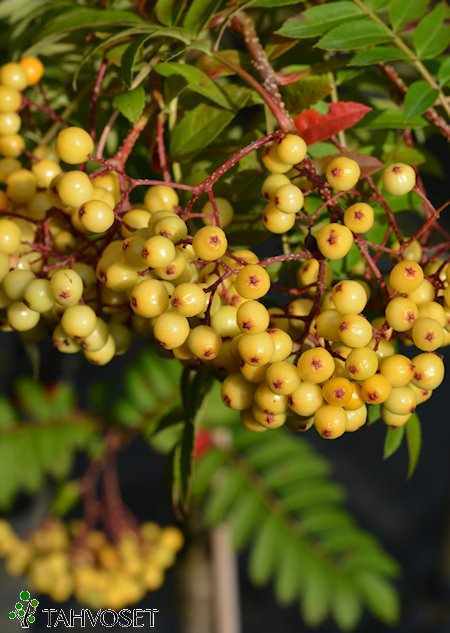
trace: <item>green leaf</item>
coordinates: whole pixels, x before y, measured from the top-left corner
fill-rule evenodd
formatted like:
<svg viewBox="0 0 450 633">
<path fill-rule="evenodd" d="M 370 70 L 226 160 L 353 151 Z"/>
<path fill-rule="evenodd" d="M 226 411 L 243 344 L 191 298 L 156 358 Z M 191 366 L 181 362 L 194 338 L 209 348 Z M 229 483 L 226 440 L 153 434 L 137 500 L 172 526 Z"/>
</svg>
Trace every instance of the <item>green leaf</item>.
<svg viewBox="0 0 450 633">
<path fill-rule="evenodd" d="M 362 256 L 359 250 L 354 243 L 353 243 L 348 253 L 345 257 L 345 269 L 348 270 L 352 269 L 357 263 L 361 258 Z"/>
<path fill-rule="evenodd" d="M 333 613 L 336 621 L 340 629 L 346 631 L 354 629 L 361 617 L 361 605 L 357 595 L 354 589 L 347 581 L 339 579 L 333 598 Z"/>
<path fill-rule="evenodd" d="M 169 77 L 174 75 L 181 76 L 187 81 L 189 88 L 225 108 L 230 109 L 230 104 L 220 89 L 213 80 L 208 77 L 203 71 L 196 67 L 191 65 L 174 62 L 156 64 L 154 70 L 164 77 Z"/>
<path fill-rule="evenodd" d="M 64 12 L 60 19 L 55 19 L 49 22 L 47 26 L 41 31 L 40 36 L 44 36 L 53 33 L 62 33 L 85 28 L 92 30 L 103 27 L 123 27 L 128 25 L 139 24 L 143 22 L 142 18 L 136 13 L 130 11 L 110 10 L 104 9 L 100 10 L 84 8 Z"/>
<path fill-rule="evenodd" d="M 188 511 L 192 489 L 194 443 L 195 438 L 194 425 L 188 421 L 184 425 L 181 440 L 175 447 L 173 452 L 172 473 L 173 478 L 172 485 L 172 500 L 175 508 L 184 515 Z"/>
<path fill-rule="evenodd" d="M 223 465 L 225 461 L 224 454 L 212 447 L 202 455 L 197 465 L 193 492 L 196 497 L 201 497 L 206 493 L 211 483 L 211 479 L 215 474 Z"/>
<path fill-rule="evenodd" d="M 137 122 L 145 107 L 145 92 L 144 87 L 140 86 L 135 89 L 115 96 L 113 100 L 114 106 L 118 108 L 123 115 L 133 124 Z"/>
<path fill-rule="evenodd" d="M 395 162 L 400 162 L 407 163 L 411 165 L 416 166 L 423 164 L 427 160 L 422 152 L 415 148 L 409 147 L 404 144 L 402 144 L 395 147 L 391 155 L 392 160 L 387 161 L 392 163 Z"/>
<path fill-rule="evenodd" d="M 52 418 L 59 419 L 66 417 L 73 411 L 76 406 L 76 396 L 73 385 L 61 382 L 53 386 L 49 391 L 47 395 L 47 399 L 49 408 L 49 412 Z"/>
<path fill-rule="evenodd" d="M 368 424 L 369 426 L 373 424 L 380 419 L 381 412 L 381 408 L 380 405 L 371 405 L 369 406 L 368 407 Z"/>
<path fill-rule="evenodd" d="M 372 579 L 393 591 L 386 578 L 397 572 L 398 568 L 378 544 L 374 537 L 361 530 L 340 505 L 343 490 L 328 474 L 327 461 L 313 452 L 306 442 L 280 429 L 275 433 L 252 434 L 236 425 L 226 428 L 223 443 L 216 443 L 212 451 L 222 453 L 224 458 L 215 471 L 216 461 L 207 453 L 201 458 L 198 471 L 202 478 L 201 486 L 203 490 L 208 481 L 207 505 L 210 522 L 226 521 L 231 525 L 233 545 L 241 547 L 254 535 L 254 539 L 250 554 L 249 566 L 252 579 L 261 585 L 272 578 L 277 598 L 285 604 L 300 598 L 306 624 L 312 626 L 321 623 L 332 611 L 341 628 L 349 630 L 360 617 L 361 597 L 365 597 L 359 586 L 359 574 L 369 573 Z M 202 472 L 202 460 L 207 461 L 206 472 Z"/>
<path fill-rule="evenodd" d="M 427 110 L 434 105 L 439 93 L 438 89 L 433 89 L 426 81 L 420 80 L 422 81 L 417 81 L 410 85 L 405 96 L 404 105 L 405 116 L 409 119 L 424 113 Z"/>
<path fill-rule="evenodd" d="M 82 492 L 82 488 L 79 481 L 75 481 L 64 482 L 57 490 L 52 504 L 51 511 L 51 515 L 61 516 L 61 517 L 67 514 L 77 504 L 81 497 Z"/>
<path fill-rule="evenodd" d="M 113 415 L 114 413 L 114 420 L 127 427 L 136 427 L 142 420 L 142 413 L 125 397 L 121 397 L 116 400 L 114 404 Z"/>
<path fill-rule="evenodd" d="M 196 154 L 213 142 L 234 118 L 235 113 L 204 104 L 201 104 L 189 110 L 177 125 L 170 139 L 170 149 L 171 155 L 174 160 L 182 161 L 191 158 Z"/>
<path fill-rule="evenodd" d="M 354 3 L 346 1 L 339 1 L 328 4 L 324 4 L 312 7 L 303 12 L 297 17 L 289 18 L 276 33 L 285 37 L 296 39 L 315 37 L 322 35 L 337 25 L 358 18 L 364 14 Z"/>
<path fill-rule="evenodd" d="M 298 4 L 306 0 L 255 0 L 249 4 L 253 8 L 265 8 L 280 7 Z"/>
<path fill-rule="evenodd" d="M 289 111 L 297 113 L 308 108 L 313 105 L 318 101 L 326 97 L 331 91 L 331 84 L 327 75 L 313 75 L 311 76 L 306 76 L 297 81 L 282 88 L 281 92 L 285 103 Z"/>
<path fill-rule="evenodd" d="M 156 406 L 155 398 L 151 389 L 149 389 L 149 385 L 145 375 L 136 365 L 132 365 L 127 370 L 124 377 L 124 384 L 128 398 L 132 403 L 133 405 L 142 415 L 147 414 Z"/>
<path fill-rule="evenodd" d="M 8 429 L 13 427 L 17 421 L 18 414 L 9 399 L 5 396 L 0 396 L 0 431 Z"/>
<path fill-rule="evenodd" d="M 210 498 L 210 501 L 207 505 L 205 511 L 205 520 L 208 525 L 213 525 L 220 522 L 228 511 L 232 503 L 236 500 L 243 488 L 242 474 L 238 471 L 227 471 L 219 480 L 219 485 L 216 494 Z"/>
<path fill-rule="evenodd" d="M 402 26 L 410 22 L 418 22 L 425 12 L 428 4 L 428 0 L 408 0 L 406 3 L 405 0 L 391 0 L 388 13 L 390 22 L 393 27 L 396 31 L 400 30 Z"/>
<path fill-rule="evenodd" d="M 174 448 L 172 460 L 172 472 L 173 476 L 172 489 L 172 497 L 175 508 L 184 514 L 188 509 L 192 493 L 194 460 L 195 432 L 204 414 L 207 397 L 213 378 L 211 372 L 206 369 L 200 369 L 194 372 L 187 368 L 182 375 L 181 385 L 185 422 L 180 440 Z"/>
<path fill-rule="evenodd" d="M 408 119 L 402 110 L 394 108 L 391 108 L 386 110 L 380 111 L 375 110 L 366 114 L 362 120 L 356 124 L 355 129 L 360 128 L 376 130 L 377 129 L 391 129 L 396 130 L 400 129 L 417 128 L 425 127 L 428 124 L 426 120 L 419 116 Z"/>
<path fill-rule="evenodd" d="M 422 436 L 420 419 L 416 413 L 413 413 L 408 421 L 406 425 L 406 434 L 409 458 L 409 464 L 408 468 L 407 479 L 410 479 L 414 473 L 415 469 L 417 465 L 420 453 L 422 440 Z"/>
<path fill-rule="evenodd" d="M 235 501 L 235 503 L 231 509 L 229 517 L 231 533 L 231 540 L 234 547 L 239 550 L 245 546 L 255 532 L 258 526 L 266 517 L 266 509 L 263 503 L 259 497 L 254 495 L 253 491 L 245 490 Z"/>
<path fill-rule="evenodd" d="M 270 516 L 260 525 L 250 552 L 249 565 L 249 575 L 252 580 L 257 586 L 266 584 L 270 578 L 276 565 L 278 555 L 284 540 L 283 527 L 277 516 Z"/>
<path fill-rule="evenodd" d="M 413 43 L 418 55 L 419 59 L 430 59 L 435 57 L 442 53 L 450 44 L 450 25 L 444 22 L 448 16 L 448 10 L 444 3 L 441 2 L 421 21 L 413 35 Z"/>
<path fill-rule="evenodd" d="M 9 506 L 19 492 L 23 490 L 31 492 L 37 490 L 48 474 L 58 478 L 66 476 L 72 466 L 75 451 L 80 448 L 86 448 L 94 436 L 95 427 L 87 417 L 83 421 L 78 414 L 75 420 L 68 419 L 61 421 L 26 424 L 21 423 L 0 433 L 0 507 L 4 508 Z"/>
<path fill-rule="evenodd" d="M 275 585 L 275 594 L 279 602 L 284 605 L 292 604 L 298 595 L 301 584 L 300 576 L 303 574 L 302 565 L 302 558 L 301 551 L 296 540 L 291 537 L 284 541 L 283 546 L 279 554 L 280 558 L 280 563 L 276 574 Z"/>
<path fill-rule="evenodd" d="M 222 0 L 194 0 L 189 3 L 187 12 L 184 19 L 183 24 L 184 28 L 193 33 L 198 34 L 208 22 L 213 15 L 218 11 L 222 4 Z"/>
<path fill-rule="evenodd" d="M 390 0 L 366 0 L 365 4 L 374 11 L 376 12 L 380 12 L 386 10 L 389 4 Z"/>
<path fill-rule="evenodd" d="M 183 11 L 186 4 L 186 0 L 158 0 L 154 9 L 157 18 L 161 23 L 169 26 L 178 23 L 179 18 Z"/>
<path fill-rule="evenodd" d="M 438 75 L 439 83 L 443 86 L 447 85 L 450 81 L 450 56 L 448 56 L 443 62 L 440 67 L 438 73 Z"/>
<path fill-rule="evenodd" d="M 395 624 L 398 620 L 400 615 L 400 606 L 398 596 L 391 584 L 380 575 L 372 572 L 366 571 L 358 574 L 355 578 L 356 583 L 364 597 L 369 608 L 376 617 L 385 623 L 391 625 Z"/>
<path fill-rule="evenodd" d="M 359 20 L 356 24 L 352 21 L 344 23 L 328 32 L 321 38 L 317 44 L 318 47 L 328 50 L 341 50 L 345 51 L 365 48 L 370 45 L 379 44 L 391 40 L 391 37 L 381 25 L 368 18 Z"/>
<path fill-rule="evenodd" d="M 385 437 L 383 458 L 386 459 L 395 453 L 401 445 L 405 432 L 404 425 L 396 428 L 388 428 Z"/>
<path fill-rule="evenodd" d="M 177 382 L 181 374 L 181 367 L 178 361 L 169 359 L 163 360 L 150 346 L 137 358 L 137 364 L 139 368 L 145 376 L 147 383 L 147 387 L 151 389 L 156 401 L 162 400 L 173 405 L 179 397 L 179 394 Z"/>
<path fill-rule="evenodd" d="M 312 627 L 320 624 L 327 616 L 329 611 L 332 594 L 331 578 L 327 571 L 320 562 L 315 562 L 308 574 L 304 593 L 302 597 L 301 606 L 302 615 L 307 625 Z"/>
<path fill-rule="evenodd" d="M 124 52 L 121 59 L 121 72 L 127 85 L 130 85 L 133 79 L 135 72 L 135 67 L 140 60 L 140 56 L 143 48 L 149 36 L 142 36 L 140 37 L 135 37 L 131 43 Z"/>
<path fill-rule="evenodd" d="M 350 63 L 355 66 L 366 66 L 382 62 L 395 61 L 401 60 L 406 61 L 409 59 L 406 53 L 399 48 L 392 46 L 378 46 L 374 48 L 366 50 L 362 50 L 355 54 Z"/>
<path fill-rule="evenodd" d="M 45 419 L 49 417 L 49 408 L 47 399 L 45 395 L 44 385 L 28 377 L 20 377 L 16 382 L 14 387 L 15 395 L 19 402 L 21 408 L 30 416 Z"/>
</svg>

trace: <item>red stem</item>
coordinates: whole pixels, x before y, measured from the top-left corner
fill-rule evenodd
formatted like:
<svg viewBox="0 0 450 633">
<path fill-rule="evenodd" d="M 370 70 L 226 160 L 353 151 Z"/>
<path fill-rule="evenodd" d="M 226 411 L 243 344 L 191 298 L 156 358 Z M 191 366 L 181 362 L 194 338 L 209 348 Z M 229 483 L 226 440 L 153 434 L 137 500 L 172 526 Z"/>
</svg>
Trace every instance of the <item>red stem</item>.
<svg viewBox="0 0 450 633">
<path fill-rule="evenodd" d="M 217 53 L 214 53 L 214 57 L 232 70 L 238 75 L 260 95 L 273 114 L 281 129 L 286 132 L 295 130 L 295 127 L 289 115 L 286 115 L 282 102 L 278 103 L 252 75 L 239 66 Z"/>
<path fill-rule="evenodd" d="M 233 28 L 242 34 L 253 64 L 263 81 L 263 88 L 270 99 L 272 111 L 276 117 L 282 129 L 295 131 L 295 125 L 284 103 L 278 87 L 278 83 L 276 74 L 270 62 L 260 41 L 252 20 L 246 13 L 242 12 L 233 17 L 232 23 Z M 277 114 L 275 114 L 273 107 L 276 107 Z"/>
<path fill-rule="evenodd" d="M 157 145 L 158 157 L 161 169 L 165 183 L 171 181 L 171 177 L 168 169 L 168 165 L 164 141 L 164 119 L 163 115 L 159 114 L 157 118 Z"/>
<path fill-rule="evenodd" d="M 96 137 L 95 121 L 98 102 L 100 92 L 102 83 L 108 66 L 108 61 L 105 59 L 103 59 L 98 71 L 92 93 L 89 117 L 89 121 L 90 135 L 94 141 Z"/>
<path fill-rule="evenodd" d="M 70 126 L 70 123 L 61 117 L 49 106 L 36 103 L 28 99 L 29 98 L 22 97 L 22 108 L 25 107 L 33 108 L 43 112 L 48 115 L 51 119 L 60 123 L 66 126 Z"/>
</svg>

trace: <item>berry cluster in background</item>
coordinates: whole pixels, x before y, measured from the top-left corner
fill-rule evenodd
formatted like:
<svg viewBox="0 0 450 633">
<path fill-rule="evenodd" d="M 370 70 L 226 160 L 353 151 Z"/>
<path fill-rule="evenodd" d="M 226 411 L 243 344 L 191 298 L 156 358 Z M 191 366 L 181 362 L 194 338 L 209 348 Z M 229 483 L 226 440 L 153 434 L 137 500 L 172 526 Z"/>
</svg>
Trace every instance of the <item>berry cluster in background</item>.
<svg viewBox="0 0 450 633">
<path fill-rule="evenodd" d="M 20 133 L 21 110 L 34 105 L 20 92 L 39 81 L 44 69 L 37 58 L 27 58 L 0 68 L 0 239 L 0 303 L 3 330 L 20 332 L 27 340 L 38 341 L 49 335 L 61 353 L 83 353 L 88 361 L 101 366 L 128 350 L 134 331 L 189 367 L 209 366 L 221 381 L 224 405 L 240 411 L 243 426 L 257 432 L 286 425 L 295 431 L 314 427 L 325 438 L 334 438 L 365 425 L 371 406 L 381 405 L 381 417 L 389 427 L 405 425 L 416 406 L 428 399 L 444 378 L 444 366 L 437 350 L 450 342 L 450 264 L 440 257 L 439 247 L 427 245 L 441 210 L 435 210 L 416 184 L 416 173 L 411 166 L 399 162 L 384 168 L 379 188 L 372 176 L 363 174 L 358 161 L 342 152 L 320 167 L 310 160 L 302 137 L 280 130 L 249 144 L 197 185 L 132 178 L 125 171 L 125 162 L 139 136 L 131 132 L 114 158 L 104 160 L 87 130 L 65 124 L 52 143 L 27 147 Z M 281 236 L 269 257 L 242 246 L 229 246 L 227 231 L 238 219 L 229 200 L 214 195 L 214 186 L 237 162 L 254 151 L 260 152 L 262 163 L 261 196 L 266 201 L 261 217 L 268 237 Z M 403 235 L 381 190 L 398 197 L 415 190 L 423 199 L 427 217 L 415 235 Z M 370 232 L 382 214 L 389 221 L 381 243 L 370 242 Z M 337 266 L 356 247 L 361 257 L 349 275 Z M 139 191 L 141 203 L 129 202 L 133 190 Z M 398 342 L 412 349 L 409 355 L 398 352 Z"/>
<path fill-rule="evenodd" d="M 26 576 L 29 587 L 35 592 L 49 595 L 54 602 L 66 602 L 72 595 L 81 603 L 96 609 L 108 607 L 117 610 L 141 600 L 148 591 L 155 591 L 163 585 L 165 570 L 174 564 L 176 554 L 183 545 L 183 536 L 179 529 L 171 526 L 163 527 L 151 522 L 144 523 L 136 530 L 121 533 L 117 539 L 112 540 L 101 530 L 92 530 L 82 521 L 76 521 L 66 524 L 52 517 L 25 538 L 16 535 L 10 523 L 0 520 L 0 556 L 4 558 L 7 571 L 14 576 Z"/>
</svg>

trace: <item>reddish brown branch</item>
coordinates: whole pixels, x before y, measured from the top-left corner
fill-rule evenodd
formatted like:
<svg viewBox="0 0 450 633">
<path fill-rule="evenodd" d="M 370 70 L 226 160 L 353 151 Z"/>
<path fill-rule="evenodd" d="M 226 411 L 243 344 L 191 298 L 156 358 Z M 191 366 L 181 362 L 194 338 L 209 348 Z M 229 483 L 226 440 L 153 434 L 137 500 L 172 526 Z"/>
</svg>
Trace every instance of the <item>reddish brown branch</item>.
<svg viewBox="0 0 450 633">
<path fill-rule="evenodd" d="M 160 166 L 163 175 L 164 181 L 168 182 L 172 180 L 169 172 L 164 140 L 164 118 L 162 114 L 159 114 L 157 118 L 157 149 Z"/>
<path fill-rule="evenodd" d="M 278 82 L 276 74 L 268 59 L 254 26 L 252 19 L 243 12 L 241 12 L 232 18 L 231 24 L 232 28 L 240 33 L 243 37 L 254 66 L 259 75 L 263 81 L 263 87 L 265 91 L 270 97 L 273 103 L 277 105 L 279 111 L 283 116 L 283 125 L 277 117 L 281 127 L 287 131 L 291 130 L 295 131 L 295 125 L 284 103 L 278 87 Z"/>
<path fill-rule="evenodd" d="M 123 168 L 141 134 L 147 125 L 155 107 L 154 101 L 152 102 L 144 111 L 132 128 L 123 142 L 116 155 L 116 159 L 120 166 Z"/>
<path fill-rule="evenodd" d="M 107 60 L 103 60 L 98 71 L 95 82 L 92 92 L 90 110 L 89 117 L 89 121 L 90 135 L 94 141 L 96 137 L 95 121 L 98 101 L 102 83 L 105 75 L 108 64 Z"/>
</svg>

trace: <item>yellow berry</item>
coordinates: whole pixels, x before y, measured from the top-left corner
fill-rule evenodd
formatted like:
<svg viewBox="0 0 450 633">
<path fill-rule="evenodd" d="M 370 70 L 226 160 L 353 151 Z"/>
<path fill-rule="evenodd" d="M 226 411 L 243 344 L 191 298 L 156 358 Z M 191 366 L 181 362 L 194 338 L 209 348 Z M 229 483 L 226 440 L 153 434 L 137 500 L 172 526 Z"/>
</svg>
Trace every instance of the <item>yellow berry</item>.
<svg viewBox="0 0 450 633">
<path fill-rule="evenodd" d="M 295 134 L 287 134 L 276 146 L 276 152 L 280 161 L 294 165 L 300 163 L 305 158 L 307 150 L 307 146 L 303 138 Z"/>
<path fill-rule="evenodd" d="M 44 73 L 44 66 L 40 60 L 36 57 L 32 56 L 28 56 L 22 58 L 19 63 L 25 71 L 27 78 L 27 85 L 29 86 L 34 85 L 39 82 L 42 77 Z"/>
<path fill-rule="evenodd" d="M 90 135 L 84 129 L 77 127 L 69 127 L 60 131 L 57 136 L 55 145 L 57 153 L 60 159 L 69 164 L 79 164 L 87 161 L 94 148 L 94 143 Z"/>
<path fill-rule="evenodd" d="M 367 303 L 367 295 L 365 289 L 359 282 L 351 280 L 346 280 L 339 282 L 334 286 L 332 294 L 332 300 L 337 310 L 343 315 L 358 314 L 363 311 Z"/>
<path fill-rule="evenodd" d="M 295 213 L 288 213 L 280 211 L 276 206 L 274 202 L 269 202 L 263 210 L 263 220 L 265 228 L 272 233 L 277 234 L 282 234 L 287 232 L 294 226 L 296 218 L 295 217 Z"/>
<path fill-rule="evenodd" d="M 366 423 L 368 412 L 367 407 L 363 404 L 362 406 L 356 409 L 352 410 L 347 410 L 345 411 L 347 419 L 345 432 L 354 432 L 358 430 Z"/>
<path fill-rule="evenodd" d="M 341 407 L 325 404 L 320 407 L 314 414 L 314 425 L 318 433 L 323 437 L 327 439 L 335 439 L 341 436 L 345 432 L 347 423 L 347 416 L 345 411 Z"/>
<path fill-rule="evenodd" d="M 386 358 L 383 358 L 380 362 L 380 374 L 386 377 L 393 387 L 402 387 L 408 385 L 414 374 L 414 366 L 412 361 L 407 357 L 401 354 L 394 354 Z"/>
<path fill-rule="evenodd" d="M 322 391 L 324 399 L 327 403 L 335 406 L 344 407 L 349 403 L 352 397 L 353 389 L 349 380 L 343 377 L 335 377 L 337 378 L 332 378 L 323 384 Z"/>
<path fill-rule="evenodd" d="M 179 203 L 178 195 L 174 189 L 166 185 L 156 185 L 149 187 L 144 198 L 144 204 L 147 210 L 151 213 L 165 210 L 170 211 L 175 211 Z"/>
<path fill-rule="evenodd" d="M 401 293 L 409 293 L 415 291 L 420 286 L 424 279 L 424 274 L 420 265 L 414 261 L 402 260 L 396 264 L 390 272 L 389 281 L 393 289 Z"/>
<path fill-rule="evenodd" d="M 312 382 L 302 381 L 295 391 L 288 395 L 288 404 L 290 409 L 300 416 L 305 417 L 311 417 L 323 403 L 323 395 L 322 390 L 319 385 Z"/>
<path fill-rule="evenodd" d="M 307 350 L 302 353 L 297 363 L 298 370 L 301 380 L 316 383 L 320 383 L 324 382 L 330 378 L 335 368 L 334 360 L 330 353 L 323 348 L 319 347 Z"/>
<path fill-rule="evenodd" d="M 300 188 L 292 184 L 284 184 L 275 191 L 273 201 L 277 209 L 281 212 L 287 214 L 296 214 L 302 209 L 304 201 L 303 193 Z"/>
<path fill-rule="evenodd" d="M 396 196 L 400 196 L 410 192 L 414 188 L 416 181 L 416 177 L 414 169 L 409 165 L 402 163 L 395 163 L 385 169 L 382 176 L 382 183 L 385 190 L 392 195 Z"/>
<path fill-rule="evenodd" d="M 432 390 L 436 389 L 443 381 L 445 370 L 443 360 L 434 353 L 426 352 L 418 355 L 413 358 L 414 370 L 414 375 L 412 379 L 412 383 L 421 389 Z"/>
<path fill-rule="evenodd" d="M 154 322 L 154 329 L 153 331 L 155 339 L 165 348 L 170 350 L 176 347 L 180 347 L 188 338 L 190 331 L 190 327 L 187 318 L 180 314 L 173 311 L 158 315 Z"/>
<path fill-rule="evenodd" d="M 192 244 L 195 253 L 197 257 L 206 261 L 214 261 L 222 257 L 226 252 L 228 245 L 226 236 L 223 230 L 219 227 L 207 225 L 201 228 L 195 233 Z"/>
<path fill-rule="evenodd" d="M 245 380 L 245 378 L 239 373 L 233 373 L 226 377 L 222 384 L 221 391 L 221 397 L 226 406 L 235 410 L 243 410 L 250 409 L 253 404 L 253 399 L 256 386 Z"/>
<path fill-rule="evenodd" d="M 356 161 L 345 156 L 338 156 L 329 162 L 326 169 L 326 177 L 329 184 L 335 189 L 339 191 L 346 191 L 353 188 L 359 180 L 361 173 L 359 165 Z"/>
<path fill-rule="evenodd" d="M 415 303 L 409 299 L 402 297 L 395 297 L 388 302 L 385 311 L 385 316 L 388 323 L 393 329 L 399 332 L 405 332 L 411 328 L 418 317 L 418 309 Z"/>
<path fill-rule="evenodd" d="M 392 391 L 392 385 L 386 377 L 380 373 L 381 374 L 376 374 L 366 379 L 362 385 L 362 395 L 366 403 L 374 405 L 383 403 L 388 399 Z"/>
<path fill-rule="evenodd" d="M 271 364 L 270 365 L 265 373 L 265 380 L 268 387 L 273 393 L 281 395 L 291 395 L 300 385 L 300 380 L 297 368 L 293 365 L 285 361 L 279 361 Z"/>
<path fill-rule="evenodd" d="M 236 276 L 234 283 L 236 289 L 239 294 L 246 299 L 258 299 L 266 295 L 270 288 L 270 278 L 266 270 L 261 266 L 257 264 L 250 264 L 243 267 Z"/>
<path fill-rule="evenodd" d="M 28 78 L 27 73 L 23 66 L 20 63 L 10 62 L 0 66 L 0 84 L 22 91 L 28 86 Z"/>
<path fill-rule="evenodd" d="M 291 169 L 293 164 L 284 162 L 279 158 L 276 144 L 272 144 L 270 147 L 266 148 L 264 152 L 262 157 L 262 161 L 265 167 L 270 171 L 276 174 L 283 174 L 287 172 Z"/>
<path fill-rule="evenodd" d="M 351 231 L 346 226 L 336 223 L 330 223 L 320 229 L 316 237 L 317 241 L 318 247 L 323 256 L 329 259 L 334 260 L 341 259 L 347 255 L 353 243 L 353 236 Z"/>
<path fill-rule="evenodd" d="M 85 229 L 93 233 L 102 233 L 108 230 L 114 223 L 115 217 L 113 208 L 106 202 L 99 200 L 90 200 L 81 206 L 78 213 L 81 223 Z"/>
<path fill-rule="evenodd" d="M 368 231 L 372 228 L 374 221 L 374 212 L 372 207 L 366 203 L 362 202 L 358 202 L 347 208 L 344 213 L 344 223 L 353 233 L 364 233 Z"/>
</svg>

